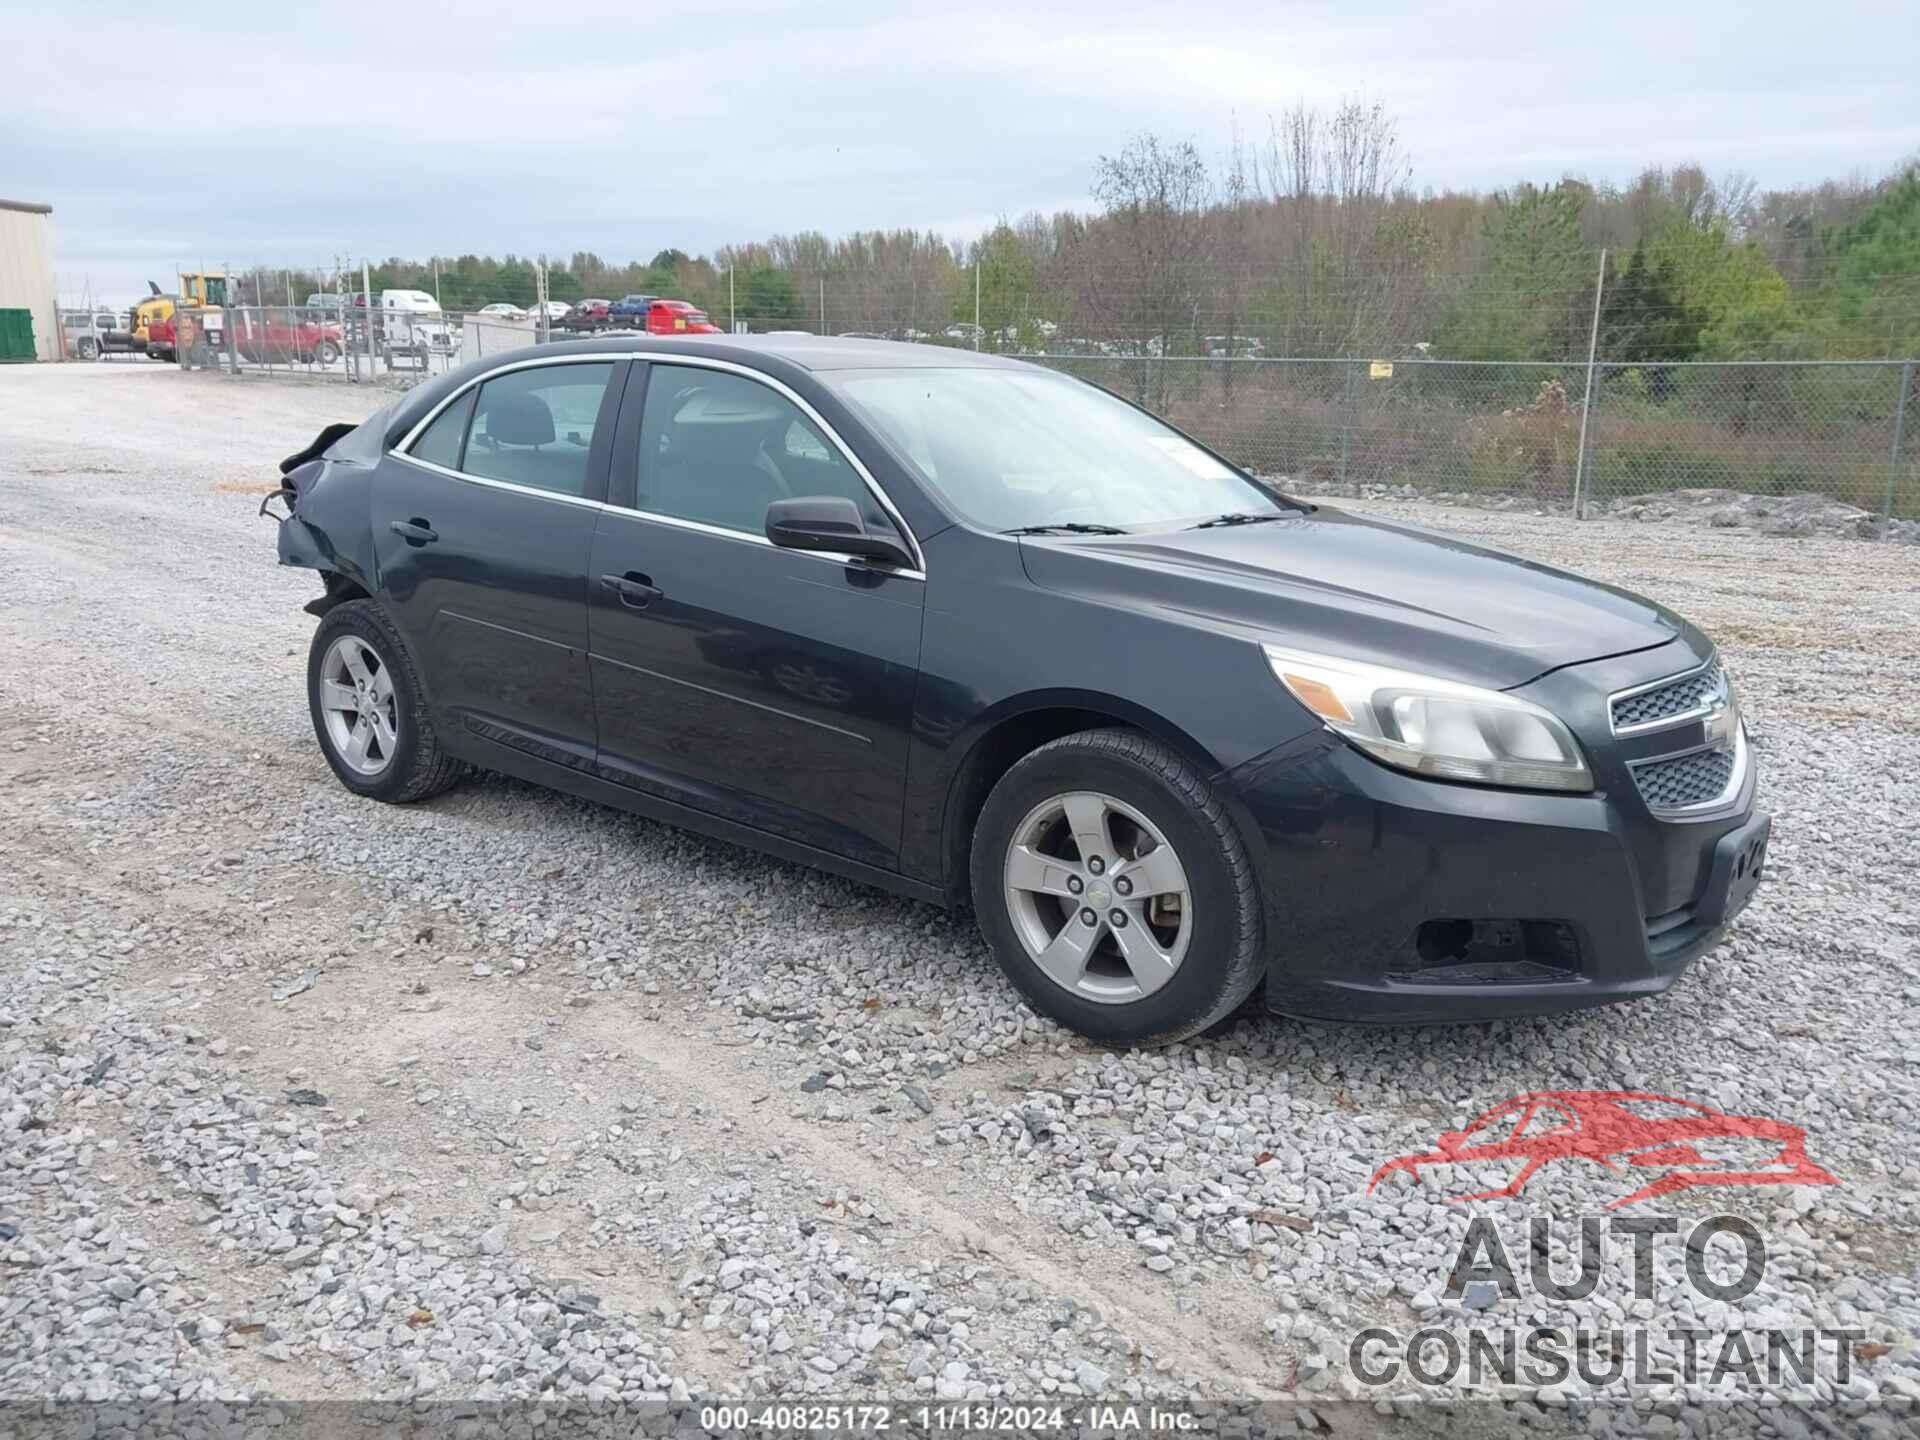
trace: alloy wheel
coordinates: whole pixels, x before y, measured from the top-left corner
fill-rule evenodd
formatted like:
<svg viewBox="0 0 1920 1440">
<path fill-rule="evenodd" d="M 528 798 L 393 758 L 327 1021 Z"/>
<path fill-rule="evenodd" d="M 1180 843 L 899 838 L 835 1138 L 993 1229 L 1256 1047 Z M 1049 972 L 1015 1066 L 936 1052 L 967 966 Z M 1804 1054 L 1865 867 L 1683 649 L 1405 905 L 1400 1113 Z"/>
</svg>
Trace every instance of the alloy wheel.
<svg viewBox="0 0 1920 1440">
<path fill-rule="evenodd" d="M 398 714 L 390 668 L 376 649 L 356 635 L 346 634 L 336 639 L 325 652 L 321 667 L 318 701 L 332 749 L 349 768 L 362 776 L 378 776 L 392 763 L 398 748 Z"/>
<path fill-rule="evenodd" d="M 1003 862 L 1004 895 L 1015 933 L 1030 959 L 1051 981 L 1085 1000 L 1122 1005 L 1152 995 L 1171 979 L 1187 955 L 1193 927 L 1192 894 L 1181 859 L 1158 827 L 1136 808 L 1106 793 L 1076 790 L 1055 796 L 1034 807 L 1015 829 Z"/>
</svg>

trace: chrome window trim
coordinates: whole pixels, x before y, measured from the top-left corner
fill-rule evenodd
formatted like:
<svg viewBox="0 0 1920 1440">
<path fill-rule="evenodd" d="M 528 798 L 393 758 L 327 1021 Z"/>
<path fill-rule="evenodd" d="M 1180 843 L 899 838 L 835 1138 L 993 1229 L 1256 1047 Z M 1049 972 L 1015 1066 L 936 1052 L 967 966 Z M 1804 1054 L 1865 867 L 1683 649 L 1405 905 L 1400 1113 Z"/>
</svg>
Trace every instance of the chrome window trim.
<svg viewBox="0 0 1920 1440">
<path fill-rule="evenodd" d="M 1744 721 L 1736 727 L 1733 742 L 1733 766 L 1726 789 L 1716 797 L 1687 806 L 1673 807 L 1656 807 L 1640 796 L 1649 813 L 1660 819 L 1693 817 L 1725 809 L 1736 801 L 1745 783 L 1749 766 L 1749 747 Z M 1670 762 L 1719 748 L 1715 741 L 1631 763 L 1628 768 L 1633 772 L 1637 794 L 1639 790 L 1638 771 L 1643 767 Z"/>
<path fill-rule="evenodd" d="M 395 450 L 392 457 L 419 468 L 446 477 L 472 484 L 531 497 L 545 499 L 598 511 L 606 508 L 602 502 L 588 498 L 481 476 L 459 471 Z"/>
<path fill-rule="evenodd" d="M 818 559 L 841 567 L 859 563 L 883 574 L 903 579 L 925 581 L 924 571 L 893 566 L 843 552 L 815 551 L 776 546 L 765 537 L 690 520 L 617 506 L 594 500 L 464 473 L 396 451 L 393 457 L 416 467 L 444 477 L 502 491 L 584 508 L 619 518 L 646 520 L 730 540 L 749 543 L 795 555 Z"/>
<path fill-rule="evenodd" d="M 629 361 L 692 366 L 737 374 L 773 389 L 804 412 L 854 470 L 906 540 L 915 562 L 912 568 L 891 567 L 843 553 L 792 549 L 789 553 L 814 556 L 838 564 L 865 563 L 886 574 L 925 581 L 925 556 L 910 525 L 864 464 L 829 422 L 805 399 L 779 379 L 749 366 L 708 357 L 664 355 L 657 351 L 616 351 L 530 358 L 489 369 L 444 396 L 388 452 L 397 458 L 440 475 L 517 493 L 559 500 L 616 514 L 638 516 L 687 529 L 776 548 L 766 537 L 638 508 L 585 499 L 475 475 L 419 459 L 410 453 L 413 446 L 444 410 L 490 378 L 524 369 L 553 365 Z"/>
<path fill-rule="evenodd" d="M 1716 707 L 1713 703 L 1698 705 L 1688 710 L 1654 720 L 1623 727 L 1615 723 L 1615 707 L 1618 702 L 1683 681 L 1704 672 L 1719 663 L 1717 652 L 1694 667 L 1612 693 L 1606 698 L 1610 731 L 1616 737 L 1646 734 L 1683 725 L 1711 714 Z M 1730 685 L 1723 673 L 1721 704 L 1729 703 Z"/>
<path fill-rule="evenodd" d="M 768 387 L 798 408 L 822 433 L 859 477 L 906 541 L 915 562 L 912 571 L 892 570 L 888 573 L 913 574 L 925 579 L 925 558 L 914 532 L 876 479 L 830 423 L 803 397 L 777 378 L 747 365 L 703 356 L 683 356 L 647 351 L 632 353 L 634 358 L 664 365 L 687 366 L 735 374 Z M 765 537 L 691 521 L 640 508 L 609 504 L 609 510 L 640 515 L 670 523 L 684 524 L 712 532 L 756 540 L 771 546 Z"/>
<path fill-rule="evenodd" d="M 755 545 L 784 553 L 821 559 L 842 567 L 857 564 L 885 575 L 903 579 L 925 581 L 927 576 L 922 569 L 899 567 L 842 552 L 808 550 L 777 546 L 764 536 L 665 514 L 628 507 L 606 504 L 601 507 L 608 516 L 657 523 L 719 538 Z"/>
<path fill-rule="evenodd" d="M 468 392 L 492 378 L 530 368 L 571 364 L 619 362 L 633 358 L 631 352 L 593 352 L 577 355 L 537 357 L 491 368 L 467 381 L 449 393 L 429 411 L 391 448 L 389 453 L 412 458 L 408 452 L 424 431 L 452 404 Z M 415 462 L 428 465 L 441 473 L 457 474 L 460 478 L 482 479 L 426 462 Z M 549 494 L 558 492 L 537 492 Z"/>
</svg>

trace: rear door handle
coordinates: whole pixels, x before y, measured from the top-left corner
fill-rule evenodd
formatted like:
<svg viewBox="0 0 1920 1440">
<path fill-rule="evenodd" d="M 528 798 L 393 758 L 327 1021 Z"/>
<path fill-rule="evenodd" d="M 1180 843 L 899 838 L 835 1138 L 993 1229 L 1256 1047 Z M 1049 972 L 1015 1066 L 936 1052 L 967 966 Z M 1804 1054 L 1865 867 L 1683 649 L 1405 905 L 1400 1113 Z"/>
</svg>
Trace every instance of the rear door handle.
<svg viewBox="0 0 1920 1440">
<path fill-rule="evenodd" d="M 624 575 L 606 574 L 601 575 L 601 583 L 604 588 L 618 595 L 622 603 L 632 608 L 641 609 L 662 596 L 663 591 L 652 584 L 648 576 L 634 571 Z"/>
<path fill-rule="evenodd" d="M 389 524 L 391 530 L 412 545 L 421 546 L 435 542 L 439 538 L 436 531 L 423 519 L 416 517 L 407 521 L 394 521 Z"/>
</svg>

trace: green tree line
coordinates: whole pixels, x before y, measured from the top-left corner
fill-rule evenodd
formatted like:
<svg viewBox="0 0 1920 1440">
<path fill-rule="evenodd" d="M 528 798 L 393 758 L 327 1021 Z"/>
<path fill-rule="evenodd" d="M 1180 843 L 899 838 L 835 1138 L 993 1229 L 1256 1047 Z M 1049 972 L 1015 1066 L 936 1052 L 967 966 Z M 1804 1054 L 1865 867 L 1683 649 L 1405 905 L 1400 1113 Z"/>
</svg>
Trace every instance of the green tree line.
<svg viewBox="0 0 1920 1440">
<path fill-rule="evenodd" d="M 1011 217 L 964 241 L 908 229 L 830 236 L 806 231 L 721 247 L 706 256 L 665 248 L 644 263 L 611 261 L 587 250 L 548 260 L 549 295 L 561 301 L 649 292 L 690 300 L 719 323 L 944 339 L 1002 349 L 1164 354 L 1401 355 L 1487 360 L 1584 358 L 1597 284 L 1603 286 L 1598 341 L 1603 360 L 1907 357 L 1920 351 L 1920 165 L 1881 178 L 1766 191 L 1737 175 L 1712 179 L 1696 166 L 1648 169 L 1624 186 L 1568 178 L 1485 193 L 1416 190 L 1396 120 L 1380 105 L 1354 102 L 1324 112 L 1301 106 L 1274 119 L 1265 138 L 1234 141 L 1213 159 L 1192 142 L 1143 134 L 1093 164 L 1094 209 Z M 535 300 L 537 261 L 526 256 L 386 258 L 371 268 L 373 286 L 436 292 L 450 311 Z M 277 301 L 281 288 L 333 288 L 333 281 L 265 271 L 253 290 Z"/>
</svg>

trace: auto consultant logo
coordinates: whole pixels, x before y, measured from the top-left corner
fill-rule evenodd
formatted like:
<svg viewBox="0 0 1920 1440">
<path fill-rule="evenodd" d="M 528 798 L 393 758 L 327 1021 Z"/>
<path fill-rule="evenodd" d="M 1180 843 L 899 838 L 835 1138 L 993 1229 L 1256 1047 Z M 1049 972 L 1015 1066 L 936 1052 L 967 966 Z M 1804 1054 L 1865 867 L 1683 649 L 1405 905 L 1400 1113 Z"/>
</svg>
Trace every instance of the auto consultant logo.
<svg viewBox="0 0 1920 1440">
<path fill-rule="evenodd" d="M 1407 1383 L 1472 1391 L 1574 1385 L 1578 1393 L 1596 1397 L 1614 1387 L 1681 1386 L 1716 1393 L 1786 1388 L 1809 1392 L 1849 1385 L 1855 1366 L 1887 1356 L 1891 1343 L 1870 1339 L 1866 1328 L 1786 1324 L 1716 1329 L 1692 1323 L 1692 1308 L 1675 1303 L 1687 1293 L 1735 1318 L 1764 1281 L 1768 1263 L 1767 1241 L 1751 1221 L 1717 1214 L 1684 1227 L 1676 1217 L 1581 1216 L 1576 1267 L 1567 1266 L 1564 1239 L 1546 1215 L 1502 1226 L 1485 1213 L 1474 1216 L 1440 1292 L 1458 1309 L 1427 1301 L 1411 1333 L 1377 1323 L 1350 1335 L 1346 1359 L 1353 1392 Z M 1529 1302 L 1597 1302 L 1559 1324 L 1542 1323 Z M 1602 1286 L 1620 1287 L 1620 1258 L 1630 1258 L 1627 1295 L 1601 1295 Z M 1498 1319 L 1492 1311 L 1505 1302 L 1519 1311 Z"/>
<path fill-rule="evenodd" d="M 1730 1115 L 1681 1097 L 1633 1091 L 1550 1091 L 1517 1096 L 1488 1111 L 1461 1130 L 1442 1133 L 1432 1151 L 1400 1156 L 1379 1167 L 1368 1184 L 1369 1194 L 1387 1176 L 1402 1171 L 1417 1181 L 1424 1166 L 1519 1162 L 1509 1184 L 1453 1199 L 1484 1200 L 1517 1196 L 1536 1173 L 1553 1161 L 1586 1160 L 1636 1181 L 1651 1172 L 1660 1172 L 1606 1207 L 1617 1208 L 1698 1186 L 1833 1185 L 1837 1177 L 1807 1157 L 1804 1128 L 1762 1117 Z"/>
</svg>

